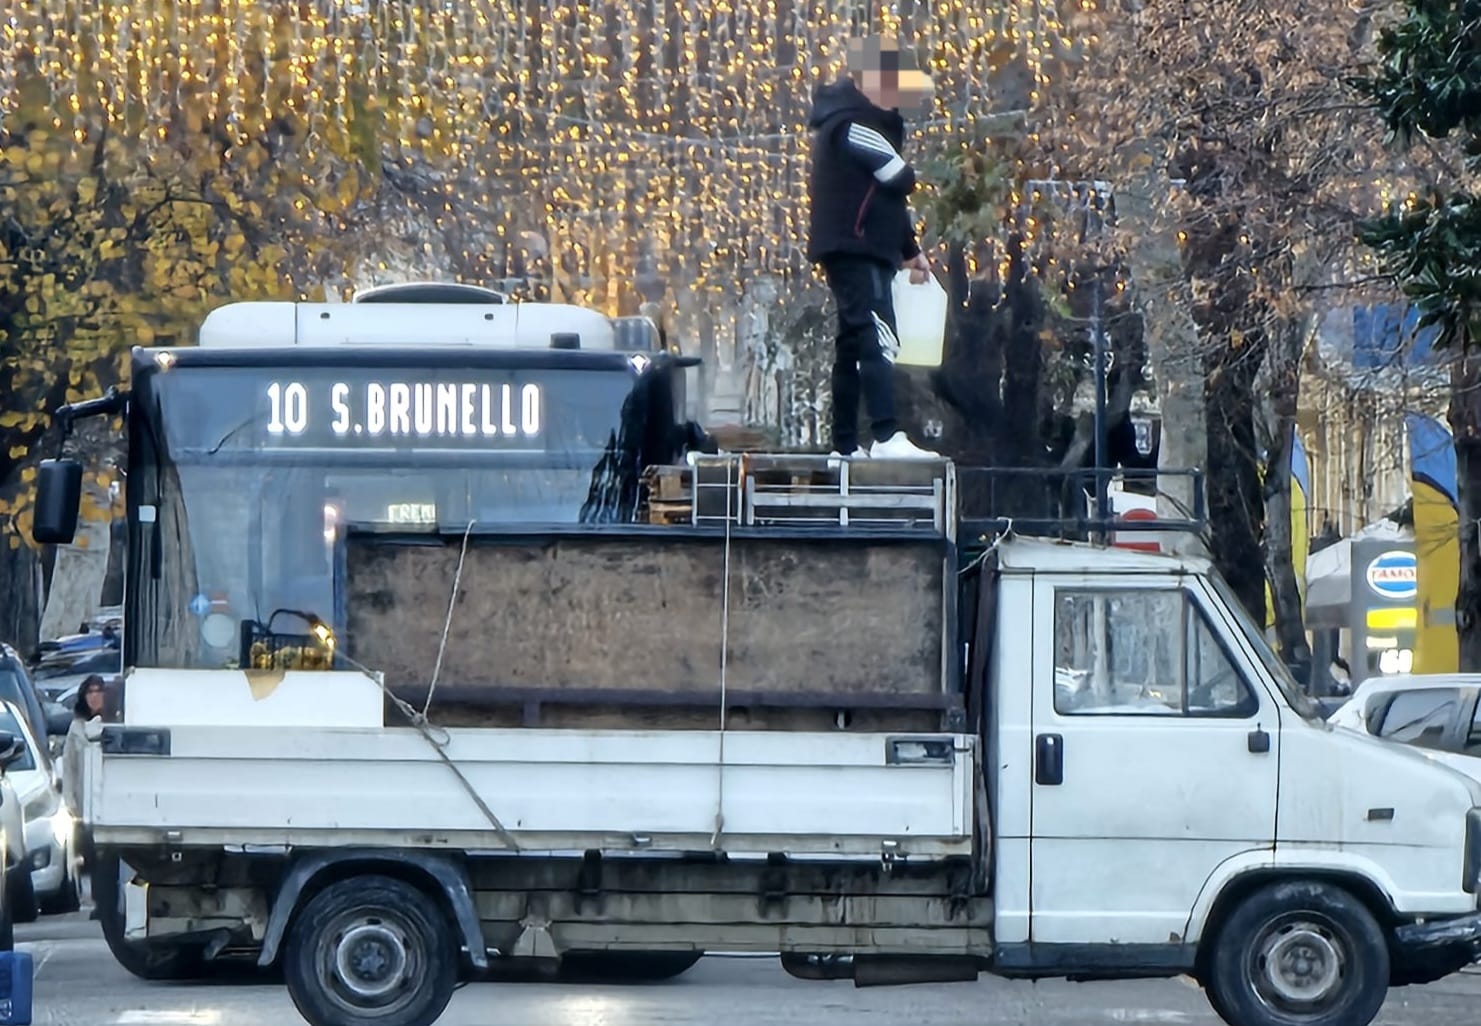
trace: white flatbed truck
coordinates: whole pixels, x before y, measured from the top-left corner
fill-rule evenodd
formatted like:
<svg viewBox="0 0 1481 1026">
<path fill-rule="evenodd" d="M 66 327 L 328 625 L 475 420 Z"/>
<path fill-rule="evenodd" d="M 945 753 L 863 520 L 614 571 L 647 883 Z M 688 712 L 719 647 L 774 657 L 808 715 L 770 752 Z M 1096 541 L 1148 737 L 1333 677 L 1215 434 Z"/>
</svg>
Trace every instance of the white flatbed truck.
<svg viewBox="0 0 1481 1026">
<path fill-rule="evenodd" d="M 596 316 L 546 339 L 567 308 L 393 301 L 376 307 L 236 304 L 211 315 L 198 348 L 136 350 L 130 391 L 66 412 L 124 414 L 130 447 L 124 686 L 87 752 L 83 824 L 94 844 L 104 931 L 119 961 L 144 976 L 185 975 L 204 960 L 242 954 L 281 970 L 296 1006 L 313 1026 L 424 1026 L 438 1019 L 458 981 L 503 966 L 631 956 L 680 971 L 704 950 L 776 952 L 794 975 L 878 984 L 1002 977 L 1092 979 L 1192 975 L 1230 1026 L 1367 1026 L 1393 987 L 1438 980 L 1481 955 L 1481 785 L 1415 751 L 1326 726 L 1209 564 L 1195 559 L 1004 535 L 964 559 L 956 467 L 755 454 L 683 456 L 670 353 L 620 348 Z M 75 530 L 78 465 L 62 458 L 41 468 L 36 538 L 62 542 Z"/>
</svg>

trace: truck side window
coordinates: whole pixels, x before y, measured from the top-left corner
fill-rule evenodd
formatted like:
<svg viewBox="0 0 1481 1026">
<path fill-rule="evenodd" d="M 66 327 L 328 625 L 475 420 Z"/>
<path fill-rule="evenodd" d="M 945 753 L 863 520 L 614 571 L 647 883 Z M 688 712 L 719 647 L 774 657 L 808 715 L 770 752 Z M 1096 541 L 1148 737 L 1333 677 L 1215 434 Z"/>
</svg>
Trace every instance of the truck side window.
<svg viewBox="0 0 1481 1026">
<path fill-rule="evenodd" d="M 1180 589 L 1145 589 L 1118 591 L 1060 591 L 1056 598 L 1055 710 L 1062 715 L 1165 715 L 1239 717 L 1253 715 L 1258 705 L 1245 680 L 1195 603 Z"/>
</svg>

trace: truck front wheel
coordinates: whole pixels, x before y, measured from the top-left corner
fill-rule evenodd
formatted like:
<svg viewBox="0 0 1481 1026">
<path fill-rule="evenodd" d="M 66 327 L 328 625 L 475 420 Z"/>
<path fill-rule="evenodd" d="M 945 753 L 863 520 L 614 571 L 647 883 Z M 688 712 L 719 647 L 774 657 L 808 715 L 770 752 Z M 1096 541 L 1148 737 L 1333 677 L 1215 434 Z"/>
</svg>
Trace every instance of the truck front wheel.
<svg viewBox="0 0 1481 1026">
<path fill-rule="evenodd" d="M 410 884 L 386 876 L 360 876 L 333 883 L 313 897 L 298 913 L 290 929 L 283 964 L 285 981 L 294 1004 L 311 1026 L 429 1026 L 443 1013 L 456 984 L 459 954 L 451 925 L 434 899 Z"/>
<path fill-rule="evenodd" d="M 1211 1007 L 1232 1026 L 1366 1026 L 1376 1017 L 1386 998 L 1390 973 L 1389 953 L 1383 931 L 1371 913 L 1357 898 L 1338 886 L 1312 881 L 1271 884 L 1245 897 L 1216 934 L 1205 980 Z"/>
</svg>

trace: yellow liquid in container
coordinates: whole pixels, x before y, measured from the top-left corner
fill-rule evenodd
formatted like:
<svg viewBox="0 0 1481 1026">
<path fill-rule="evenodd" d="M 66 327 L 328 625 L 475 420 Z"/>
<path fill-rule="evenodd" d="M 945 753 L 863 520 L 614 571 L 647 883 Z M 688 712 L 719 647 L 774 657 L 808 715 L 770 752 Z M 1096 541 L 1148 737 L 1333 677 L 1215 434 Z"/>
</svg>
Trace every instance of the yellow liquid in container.
<svg viewBox="0 0 1481 1026">
<path fill-rule="evenodd" d="M 948 302 L 948 295 L 932 273 L 924 284 L 910 284 L 910 270 L 900 270 L 892 283 L 893 302 L 900 349 L 895 361 L 898 365 L 936 367 L 942 363 Z"/>
</svg>

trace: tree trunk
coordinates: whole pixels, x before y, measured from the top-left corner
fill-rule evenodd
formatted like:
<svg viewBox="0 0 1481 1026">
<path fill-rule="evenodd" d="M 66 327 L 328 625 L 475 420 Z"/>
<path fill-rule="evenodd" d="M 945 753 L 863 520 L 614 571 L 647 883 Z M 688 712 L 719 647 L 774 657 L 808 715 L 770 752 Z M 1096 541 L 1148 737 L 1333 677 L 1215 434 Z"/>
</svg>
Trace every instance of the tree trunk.
<svg viewBox="0 0 1481 1026">
<path fill-rule="evenodd" d="M 1280 323 L 1277 336 L 1267 351 L 1270 404 L 1270 444 L 1264 484 L 1265 507 L 1265 564 L 1269 579 L 1279 651 L 1285 663 L 1301 671 L 1310 671 L 1311 653 L 1304 625 L 1302 597 L 1293 560 L 1294 526 L 1292 520 L 1291 471 L 1299 390 L 1299 373 L 1307 326 L 1303 320 L 1287 320 Z"/>
<path fill-rule="evenodd" d="M 1150 197 L 1161 194 L 1156 177 L 1132 173 L 1131 187 L 1117 192 L 1117 216 L 1140 243 L 1128 249 L 1127 258 L 1132 286 L 1132 303 L 1142 318 L 1148 361 L 1155 379 L 1161 423 L 1157 465 L 1160 471 L 1206 470 L 1207 456 L 1203 367 L 1199 331 L 1192 314 L 1193 297 L 1182 267 L 1182 257 L 1173 222 L 1154 206 Z M 1157 513 L 1163 519 L 1191 518 L 1203 498 L 1193 476 L 1162 472 L 1157 480 Z M 1191 532 L 1170 532 L 1162 538 L 1163 549 L 1185 555 L 1208 555 L 1202 537 Z M 1130 147 L 1126 159 L 1134 168 L 1136 155 L 1153 152 L 1147 143 Z"/>
<path fill-rule="evenodd" d="M 1211 346 L 1204 359 L 1207 372 L 1206 413 L 1208 456 L 1207 465 L 1211 548 L 1215 565 L 1258 625 L 1265 623 L 1265 566 L 1261 545 L 1262 497 L 1255 446 L 1253 389 L 1260 357 L 1250 341 L 1238 348 L 1226 340 L 1222 346 Z"/>
<path fill-rule="evenodd" d="M 10 542 L 14 536 L 0 531 L 0 592 L 6 599 L 0 602 L 0 640 L 14 644 L 25 658 L 35 652 L 39 640 L 40 598 L 40 572 L 39 553 L 24 543 L 13 547 Z"/>
<path fill-rule="evenodd" d="M 1460 576 L 1456 605 L 1460 672 L 1481 672 L 1481 540 L 1478 536 L 1478 527 L 1481 523 L 1481 353 L 1475 352 L 1462 338 L 1460 352 L 1452 366 L 1452 384 L 1449 419 L 1456 447 L 1460 542 Z"/>
<path fill-rule="evenodd" d="M 58 547 L 50 592 L 47 597 L 40 625 L 40 638 L 50 639 L 77 631 L 80 624 L 90 619 L 99 606 L 109 562 L 111 531 L 110 522 L 79 520 L 77 543 Z"/>
</svg>

